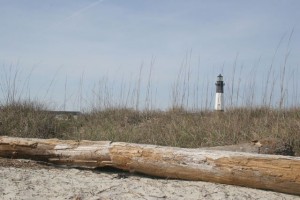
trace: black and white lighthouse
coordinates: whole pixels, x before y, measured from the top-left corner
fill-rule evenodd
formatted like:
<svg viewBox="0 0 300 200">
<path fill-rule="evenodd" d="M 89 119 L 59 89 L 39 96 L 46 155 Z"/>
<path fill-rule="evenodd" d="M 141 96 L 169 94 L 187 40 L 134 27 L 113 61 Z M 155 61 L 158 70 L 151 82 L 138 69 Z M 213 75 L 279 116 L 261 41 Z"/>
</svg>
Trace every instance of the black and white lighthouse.
<svg viewBox="0 0 300 200">
<path fill-rule="evenodd" d="M 218 111 L 224 111 L 224 97 L 223 95 L 224 91 L 224 87 L 225 83 L 223 81 L 223 77 L 220 73 L 219 76 L 218 75 L 217 80 L 215 84 L 216 85 L 216 89 L 215 106 L 215 110 Z"/>
</svg>

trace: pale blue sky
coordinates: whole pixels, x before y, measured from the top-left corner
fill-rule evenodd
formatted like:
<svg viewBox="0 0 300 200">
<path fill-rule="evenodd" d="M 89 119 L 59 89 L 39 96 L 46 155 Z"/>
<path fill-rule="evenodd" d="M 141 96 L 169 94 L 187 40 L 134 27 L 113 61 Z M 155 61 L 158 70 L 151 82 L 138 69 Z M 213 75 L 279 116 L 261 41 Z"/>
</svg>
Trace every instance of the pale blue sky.
<svg viewBox="0 0 300 200">
<path fill-rule="evenodd" d="M 156 108 L 170 107 L 172 103 L 172 87 L 175 83 L 182 65 L 190 69 L 189 87 L 184 86 L 183 74 L 179 96 L 190 96 L 184 103 L 191 107 L 204 107 L 205 101 L 212 102 L 213 98 L 215 77 L 222 72 L 226 83 L 225 92 L 234 89 L 233 95 L 226 94 L 227 101 L 236 94 L 235 103 L 246 102 L 247 95 L 240 92 L 255 77 L 255 85 L 247 88 L 254 89 L 258 104 L 265 93 L 271 93 L 271 89 L 265 92 L 264 87 L 272 57 L 279 43 L 280 45 L 274 61 L 272 81 L 280 82 L 280 76 L 286 53 L 290 51 L 284 83 L 287 97 L 286 104 L 294 105 L 298 98 L 298 86 L 300 45 L 300 0 L 230 0 L 226 1 L 218 0 L 81 0 L 0 0 L 0 64 L 7 69 L 11 66 L 22 71 L 18 80 L 19 85 L 28 84 L 25 80 L 29 73 L 33 69 L 26 91 L 22 93 L 24 98 L 39 99 L 58 109 L 79 110 L 98 103 L 96 99 L 100 93 L 110 93 L 106 100 L 114 104 L 129 102 L 121 92 L 130 93 L 136 98 L 134 91 L 138 82 L 140 66 L 143 65 L 141 79 L 140 109 L 145 102 L 150 65 L 154 61 L 151 77 L 152 104 Z M 280 96 L 280 84 L 275 86 L 274 95 Z M 235 80 L 232 82 L 235 59 L 237 61 Z M 273 105 L 279 104 L 274 96 Z M 293 30 L 292 36 L 289 45 L 289 38 Z M 245 76 L 245 80 L 238 81 Z M 185 95 L 183 90 L 189 92 Z"/>
</svg>

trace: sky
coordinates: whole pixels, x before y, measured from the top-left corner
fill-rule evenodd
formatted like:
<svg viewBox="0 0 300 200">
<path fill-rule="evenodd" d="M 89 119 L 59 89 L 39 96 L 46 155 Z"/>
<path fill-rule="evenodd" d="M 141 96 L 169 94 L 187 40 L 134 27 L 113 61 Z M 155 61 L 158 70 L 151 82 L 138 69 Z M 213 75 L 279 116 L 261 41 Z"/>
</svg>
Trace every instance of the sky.
<svg viewBox="0 0 300 200">
<path fill-rule="evenodd" d="M 142 109 L 167 109 L 173 106 L 181 106 L 198 109 L 213 109 L 216 77 L 221 73 L 224 77 L 225 85 L 224 95 L 227 107 L 266 104 L 274 106 L 282 105 L 289 106 L 298 106 L 299 83 L 300 45 L 300 1 L 295 0 L 174 0 L 14 0 L 0 0 L 0 29 L 1 103 L 11 99 L 39 100 L 53 109 L 60 110 L 83 110 L 96 107 L 124 106 Z"/>
</svg>

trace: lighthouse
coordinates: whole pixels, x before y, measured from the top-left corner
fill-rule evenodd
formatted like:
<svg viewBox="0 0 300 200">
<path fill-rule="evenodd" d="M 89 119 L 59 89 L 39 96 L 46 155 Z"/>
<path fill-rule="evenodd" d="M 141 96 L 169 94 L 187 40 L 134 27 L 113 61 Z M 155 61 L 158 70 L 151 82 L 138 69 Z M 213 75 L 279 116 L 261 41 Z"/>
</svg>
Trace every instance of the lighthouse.
<svg viewBox="0 0 300 200">
<path fill-rule="evenodd" d="M 215 84 L 216 85 L 216 89 L 215 106 L 215 110 L 218 111 L 224 111 L 224 97 L 223 95 L 224 91 L 224 87 L 225 83 L 223 81 L 223 77 L 220 73 L 217 78 L 217 80 Z"/>
</svg>

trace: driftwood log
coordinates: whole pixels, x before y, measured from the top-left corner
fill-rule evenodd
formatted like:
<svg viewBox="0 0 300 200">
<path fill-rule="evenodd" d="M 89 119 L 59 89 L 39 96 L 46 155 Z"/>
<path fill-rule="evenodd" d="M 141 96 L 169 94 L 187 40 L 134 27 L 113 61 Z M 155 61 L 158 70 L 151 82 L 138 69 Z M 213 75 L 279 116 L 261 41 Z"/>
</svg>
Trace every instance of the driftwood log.
<svg viewBox="0 0 300 200">
<path fill-rule="evenodd" d="M 241 152 L 235 152 L 214 150 L 192 149 L 159 146 L 151 145 L 104 141 L 88 141 L 84 140 L 80 141 L 51 139 L 18 138 L 2 136 L 0 139 L 0 157 L 13 158 L 23 158 L 49 162 L 60 165 L 87 167 L 103 167 L 108 166 L 133 172 L 137 172 L 160 177 L 205 181 L 271 190 L 286 193 L 300 195 L 300 157 L 273 155 L 256 154 Z"/>
</svg>

